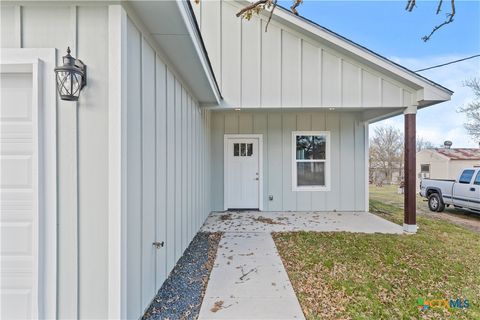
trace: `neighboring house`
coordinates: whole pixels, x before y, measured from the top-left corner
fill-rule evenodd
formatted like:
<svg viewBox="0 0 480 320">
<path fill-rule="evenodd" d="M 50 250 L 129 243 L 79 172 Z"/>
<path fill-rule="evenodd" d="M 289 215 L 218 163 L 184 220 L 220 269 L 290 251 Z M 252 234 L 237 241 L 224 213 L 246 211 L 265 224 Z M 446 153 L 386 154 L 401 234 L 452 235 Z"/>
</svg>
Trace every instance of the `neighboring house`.
<svg viewBox="0 0 480 320">
<path fill-rule="evenodd" d="M 466 167 L 480 166 L 480 148 L 434 148 L 432 149 L 423 149 L 417 153 L 417 165 L 416 172 L 419 179 L 425 178 L 438 179 L 456 179 L 461 171 Z"/>
<path fill-rule="evenodd" d="M 2 318 L 139 318 L 211 210 L 247 208 L 271 211 L 368 211 L 368 123 L 405 113 L 406 129 L 406 186 L 405 231 L 415 232 L 415 111 L 450 99 L 451 91 L 312 22 L 277 7 L 268 31 L 264 32 L 266 15 L 245 22 L 234 15 L 245 3 L 204 1 L 199 5 L 169 1 L 124 1 L 120 3 L 72 1 L 1 1 L 1 117 L 2 213 L 1 288 Z M 67 46 L 87 65 L 87 82 L 77 102 L 61 101 L 56 93 L 54 67 L 61 65 Z"/>
</svg>

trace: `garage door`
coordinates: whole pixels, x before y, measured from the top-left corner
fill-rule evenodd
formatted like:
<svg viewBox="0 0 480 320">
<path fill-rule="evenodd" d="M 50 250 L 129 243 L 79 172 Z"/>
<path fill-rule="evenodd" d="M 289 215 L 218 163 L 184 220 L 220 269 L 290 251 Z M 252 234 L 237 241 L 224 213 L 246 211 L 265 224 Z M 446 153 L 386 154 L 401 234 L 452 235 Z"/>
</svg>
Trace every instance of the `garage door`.
<svg viewBox="0 0 480 320">
<path fill-rule="evenodd" d="M 38 161 L 38 118 L 37 111 L 32 106 L 32 73 L 0 73 L 1 81 L 0 126 L 1 130 L 0 141 L 0 162 L 1 166 L 0 177 L 0 230 L 1 238 L 0 251 L 1 277 L 0 281 L 1 303 L 1 319 L 21 319 L 36 318 L 38 310 L 38 249 L 39 193 L 38 182 L 39 178 Z"/>
</svg>

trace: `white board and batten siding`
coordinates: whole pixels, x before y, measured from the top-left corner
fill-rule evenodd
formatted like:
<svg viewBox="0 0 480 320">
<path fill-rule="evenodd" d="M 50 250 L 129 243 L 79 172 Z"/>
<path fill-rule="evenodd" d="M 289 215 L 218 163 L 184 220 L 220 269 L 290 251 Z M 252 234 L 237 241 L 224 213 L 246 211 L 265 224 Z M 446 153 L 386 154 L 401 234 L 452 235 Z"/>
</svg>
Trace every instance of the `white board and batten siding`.
<svg viewBox="0 0 480 320">
<path fill-rule="evenodd" d="M 212 112 L 212 133 L 211 137 L 212 149 L 212 178 L 211 189 L 213 210 L 223 210 L 224 206 L 223 192 L 224 188 L 224 172 L 223 163 L 224 145 L 223 140 L 224 134 L 263 134 L 263 198 L 263 207 L 265 211 L 364 211 L 368 210 L 366 202 L 366 185 L 365 181 L 366 155 L 366 136 L 365 125 L 359 113 L 314 111 L 310 112 L 304 111 L 295 112 L 263 111 L 250 112 L 243 110 L 239 112 Z M 329 191 L 292 191 L 292 131 L 328 131 L 330 135 L 330 167 L 331 185 Z M 269 201 L 269 196 L 273 196 L 273 200 Z"/>
<path fill-rule="evenodd" d="M 210 211 L 209 196 L 207 192 L 210 168 L 209 163 L 209 111 L 202 109 L 177 76 L 172 68 L 164 63 L 161 56 L 142 31 L 142 28 L 129 18 L 127 22 L 127 120 L 126 127 L 127 145 L 126 149 L 127 225 L 127 276 L 126 291 L 128 303 L 126 313 L 127 318 L 137 318 L 148 306 L 165 279 L 197 232 Z M 156 250 L 151 244 L 156 241 L 164 241 L 165 247 Z"/>
<path fill-rule="evenodd" d="M 73 56 L 81 58 L 88 66 L 89 73 L 88 84 L 82 92 L 80 101 L 75 103 L 56 100 L 56 125 L 57 145 L 56 153 L 57 165 L 57 252 L 57 305 L 56 318 L 107 318 L 108 297 L 107 293 L 108 245 L 108 152 L 108 69 L 108 8 L 103 5 L 72 5 L 72 3 L 31 3 L 23 2 L 20 6 L 2 1 L 0 25 L 1 34 L 0 41 L 1 48 L 35 49 L 42 48 L 56 48 L 56 65 L 61 64 L 61 57 L 65 55 L 67 46 L 71 47 Z M 40 60 L 42 72 L 53 73 L 53 67 Z"/>
<path fill-rule="evenodd" d="M 250 21 L 239 19 L 234 15 L 242 8 L 243 4 L 230 1 L 201 1 L 198 5 L 192 4 L 202 32 L 203 38 L 227 107 L 259 108 L 266 107 L 286 107 L 291 108 L 314 107 L 358 108 L 399 107 L 411 105 L 415 96 L 415 90 L 375 70 L 351 57 L 342 54 L 314 36 L 298 32 L 284 24 L 279 23 L 273 19 L 268 27 L 268 32 L 264 32 L 267 17 L 254 15 Z"/>
</svg>

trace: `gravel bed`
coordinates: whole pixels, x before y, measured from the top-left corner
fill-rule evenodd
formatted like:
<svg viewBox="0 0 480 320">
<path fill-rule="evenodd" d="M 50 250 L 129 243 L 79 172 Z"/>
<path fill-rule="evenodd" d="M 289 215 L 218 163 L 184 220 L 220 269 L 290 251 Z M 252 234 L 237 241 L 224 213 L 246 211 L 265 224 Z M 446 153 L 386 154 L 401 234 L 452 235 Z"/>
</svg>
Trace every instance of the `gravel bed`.
<svg viewBox="0 0 480 320">
<path fill-rule="evenodd" d="M 222 233 L 216 233 L 198 232 L 164 283 L 146 312 L 142 319 L 146 320 L 163 319 L 197 319 L 203 299 L 210 273 L 212 269 L 216 255 L 217 249 Z"/>
</svg>

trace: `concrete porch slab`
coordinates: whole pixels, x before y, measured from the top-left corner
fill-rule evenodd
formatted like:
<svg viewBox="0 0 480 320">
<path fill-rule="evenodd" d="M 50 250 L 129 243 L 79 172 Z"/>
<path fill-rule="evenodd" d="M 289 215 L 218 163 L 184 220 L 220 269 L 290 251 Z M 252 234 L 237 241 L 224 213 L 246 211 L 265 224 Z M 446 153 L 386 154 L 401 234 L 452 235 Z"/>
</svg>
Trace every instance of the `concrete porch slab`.
<svg viewBox="0 0 480 320">
<path fill-rule="evenodd" d="M 278 232 L 301 231 L 332 232 L 339 231 L 365 233 L 403 234 L 403 227 L 367 212 L 268 212 L 246 211 L 234 211 L 232 212 L 215 212 L 211 213 L 205 222 L 201 230 L 207 232 Z"/>
</svg>

